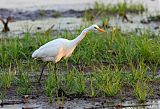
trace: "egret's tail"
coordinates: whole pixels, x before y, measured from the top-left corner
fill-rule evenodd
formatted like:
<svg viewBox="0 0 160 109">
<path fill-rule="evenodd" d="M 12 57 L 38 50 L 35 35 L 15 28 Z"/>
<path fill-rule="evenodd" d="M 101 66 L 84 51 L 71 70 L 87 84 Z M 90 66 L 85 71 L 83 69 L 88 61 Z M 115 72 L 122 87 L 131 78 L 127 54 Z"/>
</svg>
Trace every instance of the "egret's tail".
<svg viewBox="0 0 160 109">
<path fill-rule="evenodd" d="M 32 57 L 33 58 L 37 58 L 37 50 L 33 52 Z"/>
</svg>

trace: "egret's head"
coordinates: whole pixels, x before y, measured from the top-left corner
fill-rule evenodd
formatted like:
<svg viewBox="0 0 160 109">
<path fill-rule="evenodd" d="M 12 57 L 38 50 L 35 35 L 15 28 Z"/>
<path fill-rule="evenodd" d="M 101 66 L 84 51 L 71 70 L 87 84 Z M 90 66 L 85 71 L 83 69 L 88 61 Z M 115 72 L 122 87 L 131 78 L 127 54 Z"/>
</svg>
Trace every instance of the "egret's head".
<svg viewBox="0 0 160 109">
<path fill-rule="evenodd" d="M 100 28 L 98 25 L 95 24 L 89 27 L 92 31 L 93 30 L 101 32 L 105 32 L 105 30 Z"/>
</svg>

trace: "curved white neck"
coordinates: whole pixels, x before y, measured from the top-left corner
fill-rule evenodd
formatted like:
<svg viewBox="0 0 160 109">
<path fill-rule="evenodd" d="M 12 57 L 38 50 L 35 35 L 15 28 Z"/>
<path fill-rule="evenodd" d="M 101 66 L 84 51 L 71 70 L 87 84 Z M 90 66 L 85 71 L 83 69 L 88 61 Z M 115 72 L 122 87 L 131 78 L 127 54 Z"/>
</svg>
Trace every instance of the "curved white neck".
<svg viewBox="0 0 160 109">
<path fill-rule="evenodd" d="M 72 40 L 72 42 L 74 45 L 78 45 L 81 41 L 86 35 L 89 31 L 89 28 L 87 28 L 83 30 L 79 36 Z"/>
</svg>

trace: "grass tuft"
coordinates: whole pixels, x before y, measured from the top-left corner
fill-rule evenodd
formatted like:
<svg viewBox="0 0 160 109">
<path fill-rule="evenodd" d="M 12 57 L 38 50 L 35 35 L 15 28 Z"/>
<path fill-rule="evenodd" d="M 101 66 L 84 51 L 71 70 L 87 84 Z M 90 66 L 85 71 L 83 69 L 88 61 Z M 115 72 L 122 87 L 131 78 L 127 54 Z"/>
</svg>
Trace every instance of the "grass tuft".
<svg viewBox="0 0 160 109">
<path fill-rule="evenodd" d="M 142 4 L 129 4 L 125 2 L 121 2 L 114 5 L 112 4 L 105 5 L 104 3 L 96 2 L 94 3 L 96 4 L 94 4 L 92 9 L 88 10 L 86 10 L 83 17 L 84 17 L 84 20 L 91 21 L 95 19 L 101 17 L 99 16 L 103 17 L 110 14 L 120 14 L 118 15 L 123 16 L 127 13 L 141 13 L 147 10 L 146 9 Z"/>
<path fill-rule="evenodd" d="M 104 69 L 106 68 L 102 68 L 98 74 L 99 76 L 96 77 L 96 83 L 97 89 L 98 89 L 103 92 L 104 92 L 106 96 L 115 96 L 121 89 L 121 81 L 122 79 L 121 72 L 122 71 L 118 70 L 119 69 L 115 67 L 113 70 L 110 68 Z"/>
</svg>

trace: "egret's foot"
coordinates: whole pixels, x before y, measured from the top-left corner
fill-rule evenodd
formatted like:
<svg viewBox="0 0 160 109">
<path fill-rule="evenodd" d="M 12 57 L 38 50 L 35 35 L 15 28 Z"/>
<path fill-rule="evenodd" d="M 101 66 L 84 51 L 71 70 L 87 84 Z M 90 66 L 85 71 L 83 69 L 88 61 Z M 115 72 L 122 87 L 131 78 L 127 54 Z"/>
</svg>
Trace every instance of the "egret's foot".
<svg viewBox="0 0 160 109">
<path fill-rule="evenodd" d="M 41 84 L 41 78 L 38 78 L 38 80 L 36 80 L 36 83 Z"/>
<path fill-rule="evenodd" d="M 41 79 L 38 79 L 37 83 L 41 84 Z"/>
<path fill-rule="evenodd" d="M 42 88 L 43 87 L 43 83 L 42 85 L 41 81 L 39 81 L 35 82 L 35 83 L 38 88 Z"/>
<path fill-rule="evenodd" d="M 62 88 L 60 87 L 58 90 L 58 97 L 66 96 L 66 94 Z"/>
</svg>

